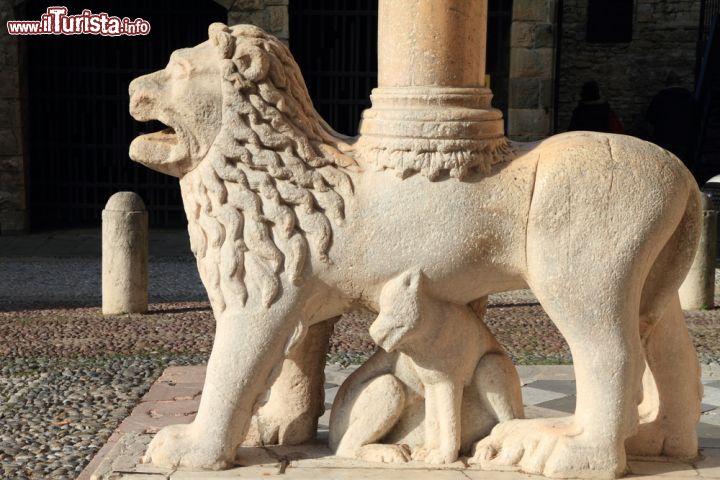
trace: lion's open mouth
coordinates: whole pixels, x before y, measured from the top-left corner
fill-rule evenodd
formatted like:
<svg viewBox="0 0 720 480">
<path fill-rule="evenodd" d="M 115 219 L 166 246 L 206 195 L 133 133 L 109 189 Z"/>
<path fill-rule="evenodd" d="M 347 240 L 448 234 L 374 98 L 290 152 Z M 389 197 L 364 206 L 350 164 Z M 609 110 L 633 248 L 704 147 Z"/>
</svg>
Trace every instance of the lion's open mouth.
<svg viewBox="0 0 720 480">
<path fill-rule="evenodd" d="M 174 127 L 158 122 L 161 127 L 165 127 L 158 131 L 139 135 L 132 142 L 130 146 L 130 157 L 134 160 L 147 166 L 152 169 L 179 177 L 189 161 L 189 155 L 182 139 Z"/>
<path fill-rule="evenodd" d="M 140 135 L 145 141 L 166 143 L 173 146 L 178 143 L 178 137 L 173 127 L 165 126 L 167 127 L 159 131 L 146 134 Z"/>
</svg>

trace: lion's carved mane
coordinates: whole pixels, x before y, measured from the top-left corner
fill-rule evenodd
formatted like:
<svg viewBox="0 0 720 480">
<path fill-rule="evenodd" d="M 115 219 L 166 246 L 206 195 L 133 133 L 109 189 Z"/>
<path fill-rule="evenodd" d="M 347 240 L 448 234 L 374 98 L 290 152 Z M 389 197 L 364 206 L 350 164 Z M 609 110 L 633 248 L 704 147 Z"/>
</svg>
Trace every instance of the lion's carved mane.
<svg viewBox="0 0 720 480">
<path fill-rule="evenodd" d="M 198 261 L 199 271 L 217 316 L 233 303 L 243 306 L 254 288 L 265 306 L 271 305 L 280 292 L 282 274 L 293 284 L 300 281 L 310 255 L 328 263 L 334 225 L 342 224 L 344 216 L 345 198 L 352 193 L 352 184 L 344 169 L 358 167 L 350 153 L 354 148 L 328 126 L 315 110 L 300 71 L 287 47 L 276 38 L 251 25 L 226 26 L 218 23 L 210 26 L 210 39 L 220 57 L 223 105 L 221 130 L 206 158 L 180 181 L 188 220 L 192 247 Z M 426 153 L 396 152 L 390 164 L 375 159 L 375 167 L 393 169 L 402 177 L 419 172 L 434 181 L 444 172 L 461 179 L 471 170 L 486 174 L 492 158 L 505 160 L 511 151 L 506 137 L 483 143 L 482 149 L 463 152 Z M 369 160 L 373 161 L 373 149 L 369 149 Z"/>
<path fill-rule="evenodd" d="M 355 165 L 353 159 L 341 151 L 344 147 L 341 139 L 314 110 L 299 69 L 285 45 L 253 26 L 245 25 L 229 28 L 220 23 L 210 27 L 210 37 L 221 57 L 223 109 L 222 128 L 206 159 L 181 180 L 183 198 L 188 218 L 192 248 L 197 258 L 200 272 L 217 315 L 233 304 L 244 305 L 253 288 L 259 293 L 265 306 L 272 304 L 280 292 L 282 274 L 294 283 L 300 282 L 309 254 L 327 262 L 332 238 L 332 222 L 340 224 L 344 216 L 344 197 L 353 193 L 350 179 L 341 169 Z"/>
</svg>

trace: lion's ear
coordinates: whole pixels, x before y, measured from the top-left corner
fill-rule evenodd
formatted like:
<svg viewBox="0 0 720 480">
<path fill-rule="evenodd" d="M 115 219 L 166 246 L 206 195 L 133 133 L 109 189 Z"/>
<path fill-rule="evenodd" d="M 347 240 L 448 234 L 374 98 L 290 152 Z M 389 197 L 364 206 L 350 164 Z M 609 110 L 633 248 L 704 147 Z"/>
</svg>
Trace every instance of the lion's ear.
<svg viewBox="0 0 720 480">
<path fill-rule="evenodd" d="M 217 22 L 210 25 L 208 31 L 210 42 L 218 49 L 221 59 L 229 59 L 233 56 L 235 48 L 235 38 L 231 35 L 230 30 L 224 23 Z"/>
</svg>

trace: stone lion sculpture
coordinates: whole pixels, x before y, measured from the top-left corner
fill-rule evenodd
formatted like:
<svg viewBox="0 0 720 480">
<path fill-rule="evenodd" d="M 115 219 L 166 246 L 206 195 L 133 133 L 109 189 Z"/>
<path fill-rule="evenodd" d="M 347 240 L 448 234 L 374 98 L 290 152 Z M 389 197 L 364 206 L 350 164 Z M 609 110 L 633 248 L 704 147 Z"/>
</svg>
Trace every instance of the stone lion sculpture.
<svg viewBox="0 0 720 480">
<path fill-rule="evenodd" d="M 298 68 L 284 44 L 254 27 L 213 24 L 206 43 L 174 52 L 166 68 L 134 80 L 130 86 L 130 112 L 137 121 L 161 120 L 168 129 L 136 138 L 129 149 L 133 160 L 179 178 L 193 251 L 218 324 L 200 408 L 192 424 L 167 426 L 154 437 L 145 459 L 159 465 L 218 470 L 231 465 L 261 398 L 280 373 L 286 355 L 314 347 L 313 327 L 361 305 L 376 311 L 381 288 L 399 273 L 415 267 L 426 274 L 425 288 L 433 298 L 463 306 L 491 293 L 529 287 L 567 340 L 573 355 L 578 390 L 576 414 L 562 419 L 513 420 L 501 423 L 479 444 L 474 459 L 485 468 L 516 467 L 553 477 L 613 477 L 624 473 L 627 454 L 695 457 L 701 392 L 698 361 L 680 309 L 677 291 L 691 263 L 699 236 L 701 196 L 692 176 L 674 156 L 654 145 L 631 137 L 583 132 L 563 134 L 535 144 L 496 143 L 470 157 L 458 155 L 448 162 L 399 156 L 393 165 L 378 165 L 371 154 L 331 130 L 313 108 Z"/>
<path fill-rule="evenodd" d="M 329 444 L 337 455 L 391 463 L 401 463 L 412 459 L 434 464 L 455 463 L 460 452 L 469 453 L 477 440 L 484 438 L 498 422 L 524 417 L 519 378 L 511 361 L 472 308 L 438 301 L 425 293 L 423 272 L 415 270 L 403 273 L 383 286 L 379 300 L 379 315 L 370 328 L 371 337 L 380 348 L 368 361 L 350 375 L 338 391 L 331 414 Z M 474 308 L 480 310 L 485 307 L 482 302 Z"/>
</svg>

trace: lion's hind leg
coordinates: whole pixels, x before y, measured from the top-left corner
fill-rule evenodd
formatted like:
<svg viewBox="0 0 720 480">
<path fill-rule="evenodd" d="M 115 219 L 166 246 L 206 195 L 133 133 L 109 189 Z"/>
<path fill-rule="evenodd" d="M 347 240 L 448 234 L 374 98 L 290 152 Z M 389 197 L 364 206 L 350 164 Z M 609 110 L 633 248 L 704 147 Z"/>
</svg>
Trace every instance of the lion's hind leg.
<svg viewBox="0 0 720 480">
<path fill-rule="evenodd" d="M 641 420 L 637 434 L 626 441 L 626 447 L 628 455 L 645 456 L 666 456 L 688 460 L 697 457 L 698 445 L 696 428 L 700 415 L 700 405 L 702 397 L 699 362 L 686 325 L 677 294 L 644 342 L 647 362 L 648 366 L 643 380 L 644 390 L 643 402 L 640 406 Z"/>
<path fill-rule="evenodd" d="M 641 225 L 618 222 L 636 199 L 621 197 L 609 202 L 603 189 L 588 189 L 581 181 L 558 190 L 538 187 L 533 198 L 527 229 L 527 283 L 566 340 L 572 353 L 577 386 L 577 403 L 574 415 L 560 419 L 513 420 L 501 423 L 477 447 L 474 460 L 486 469 L 517 467 L 528 473 L 536 473 L 555 478 L 613 478 L 624 474 L 626 467 L 625 440 L 636 432 L 644 362 L 639 323 L 642 287 L 647 276 L 647 259 L 657 255 L 667 230 L 665 224 L 648 220 Z M 602 176 L 608 187 L 623 188 L 627 178 L 615 174 L 609 158 L 601 158 L 591 170 Z M 588 167 L 588 162 L 578 159 L 573 163 L 563 163 L 563 174 L 572 179 L 573 170 Z M 587 207 L 600 202 L 608 206 L 603 211 Z M 676 214 L 671 198 L 666 201 L 669 214 Z M 539 172 L 537 177 L 552 178 L 551 172 Z"/>
<path fill-rule="evenodd" d="M 643 380 L 643 401 L 640 407 L 641 423 L 637 434 L 626 442 L 627 454 L 642 456 L 667 456 L 685 459 L 697 456 L 697 441 L 696 426 L 699 420 L 702 391 L 699 362 L 679 303 L 678 290 L 693 259 L 699 234 L 700 216 L 700 198 L 694 186 L 689 192 L 685 213 L 672 235 L 658 256 L 649 273 L 643 289 L 640 313 L 640 333 L 643 340 L 647 365 Z"/>
</svg>

